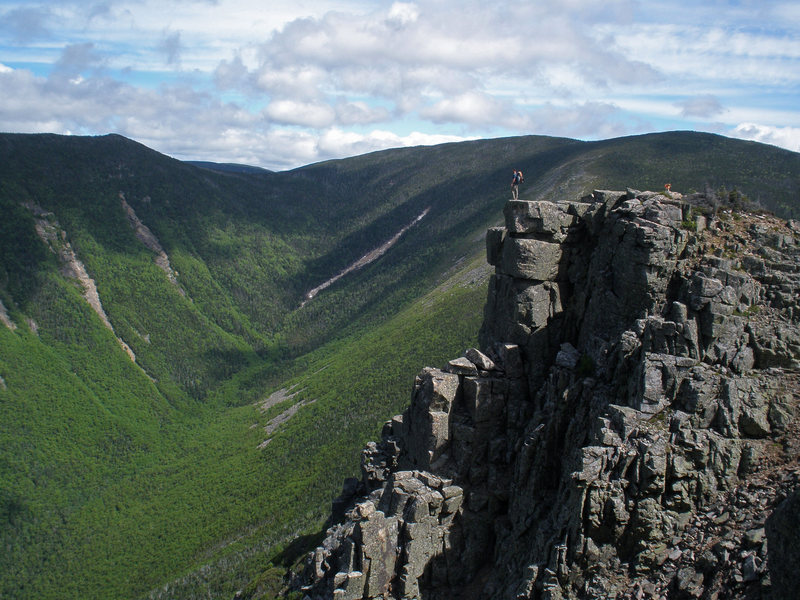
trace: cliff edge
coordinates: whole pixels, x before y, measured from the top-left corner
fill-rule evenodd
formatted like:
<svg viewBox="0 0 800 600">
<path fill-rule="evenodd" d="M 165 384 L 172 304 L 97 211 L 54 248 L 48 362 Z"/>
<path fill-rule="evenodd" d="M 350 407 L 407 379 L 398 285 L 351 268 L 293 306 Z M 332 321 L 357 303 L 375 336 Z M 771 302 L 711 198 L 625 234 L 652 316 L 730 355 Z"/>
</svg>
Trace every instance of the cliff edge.
<svg viewBox="0 0 800 600">
<path fill-rule="evenodd" d="M 479 346 L 440 369 L 427 367 L 416 378 L 410 407 L 385 425 L 380 441 L 369 443 L 362 454 L 362 479 L 348 481 L 336 508 L 345 510 L 345 521 L 331 527 L 294 584 L 310 599 L 448 599 L 797 598 L 797 571 L 792 568 L 800 475 L 797 406 L 800 401 L 800 223 L 727 211 L 697 216 L 688 196 L 631 191 L 598 191 L 578 202 L 507 202 L 504 227 L 487 232 L 487 259 L 496 269 L 490 284 Z"/>
</svg>

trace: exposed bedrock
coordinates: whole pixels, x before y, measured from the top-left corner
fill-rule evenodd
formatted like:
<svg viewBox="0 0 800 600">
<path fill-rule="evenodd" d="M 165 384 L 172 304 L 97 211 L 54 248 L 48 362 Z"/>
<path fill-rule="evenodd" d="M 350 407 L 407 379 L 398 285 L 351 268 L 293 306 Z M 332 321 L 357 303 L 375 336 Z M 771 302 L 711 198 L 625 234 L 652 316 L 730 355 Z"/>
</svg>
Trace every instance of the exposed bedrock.
<svg viewBox="0 0 800 600">
<path fill-rule="evenodd" d="M 578 202 L 507 202 L 504 227 L 487 232 L 487 259 L 497 269 L 490 283 L 479 345 L 439 369 L 426 367 L 416 378 L 410 407 L 385 425 L 381 439 L 364 448 L 360 482 L 350 481 L 338 503 L 348 506 L 345 521 L 332 527 L 296 583 L 309 599 L 425 599 L 690 598 L 767 597 L 773 580 L 797 586 L 796 574 L 771 576 L 772 565 L 785 565 L 786 543 L 780 557 L 768 556 L 764 520 L 797 486 L 796 444 L 800 337 L 800 236 L 783 222 L 766 217 L 723 214 L 703 217 L 704 232 L 688 225 L 691 209 L 685 197 L 632 191 L 598 191 Z M 769 523 L 794 522 L 784 511 Z"/>
</svg>

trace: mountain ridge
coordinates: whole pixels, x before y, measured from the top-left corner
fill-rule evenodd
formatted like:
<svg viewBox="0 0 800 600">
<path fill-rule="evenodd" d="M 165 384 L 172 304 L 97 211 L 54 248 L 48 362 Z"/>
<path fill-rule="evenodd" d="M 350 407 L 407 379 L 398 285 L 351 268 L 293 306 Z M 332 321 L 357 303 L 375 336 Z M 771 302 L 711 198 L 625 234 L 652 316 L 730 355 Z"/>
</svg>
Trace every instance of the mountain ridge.
<svg viewBox="0 0 800 600">
<path fill-rule="evenodd" d="M 586 188 L 616 172 L 600 163 L 605 144 L 536 136 L 386 151 L 274 173 L 220 173 L 188 165 L 116 135 L 81 138 L 48 135 L 1 134 L 0 141 L 0 299 L 15 330 L 0 323 L 0 448 L 2 543 L 12 550 L 0 559 L 0 593 L 14 597 L 122 597 L 150 594 L 179 579 L 188 582 L 175 597 L 190 596 L 205 585 L 230 596 L 300 531 L 311 533 L 326 519 L 326 505 L 364 443 L 376 435 L 381 422 L 402 408 L 409 383 L 421 364 L 435 364 L 474 344 L 486 296 L 482 267 L 485 229 L 501 222 L 512 167 L 526 172 L 522 196 Z M 718 140 L 707 161 L 730 154 L 726 167 L 700 177 L 688 159 L 653 158 L 676 137 L 697 154 L 709 138 L 679 134 L 631 139 L 633 160 L 625 164 L 660 187 L 667 180 L 738 187 L 753 198 L 760 188 L 758 175 L 735 178 L 744 147 L 734 140 Z M 115 335 L 105 328 L 83 299 L 81 286 L 61 274 L 57 256 L 36 236 L 35 217 L 24 203 L 34 202 L 54 217 L 96 288 Z M 791 182 L 775 201 L 791 204 L 799 186 L 796 154 L 748 144 L 749 160 Z M 275 431 L 268 446 L 258 451 L 264 428 L 288 403 L 258 414 L 257 401 L 295 381 L 307 390 L 292 400 L 307 403 Z M 377 260 L 336 281 L 299 310 L 303 295 L 390 239 L 429 206 L 431 211 Z M 120 197 L 159 243 L 180 287 L 158 263 L 161 254 L 143 244 Z M 117 335 L 130 346 L 143 373 L 118 346 Z M 321 434 L 320 423 L 336 423 L 334 436 Z M 366 367 L 363 373 L 350 369 L 353 355 Z M 313 506 L 303 506 L 300 490 L 309 493 Z M 578 161 L 584 171 L 577 174 L 568 161 Z M 59 583 L 47 573 L 62 573 Z"/>
</svg>

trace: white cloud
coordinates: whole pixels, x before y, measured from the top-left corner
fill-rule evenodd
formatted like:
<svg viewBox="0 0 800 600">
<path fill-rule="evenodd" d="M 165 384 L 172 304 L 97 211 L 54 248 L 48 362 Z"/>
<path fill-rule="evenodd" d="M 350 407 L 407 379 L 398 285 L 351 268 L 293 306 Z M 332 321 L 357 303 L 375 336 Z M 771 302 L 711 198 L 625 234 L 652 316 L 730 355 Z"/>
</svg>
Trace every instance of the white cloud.
<svg viewBox="0 0 800 600">
<path fill-rule="evenodd" d="M 299 102 L 291 100 L 279 100 L 270 103 L 264 110 L 264 114 L 270 119 L 278 123 L 304 126 L 314 128 L 325 128 L 330 126 L 334 123 L 336 115 L 335 110 L 326 103 Z"/>
<path fill-rule="evenodd" d="M 320 97 L 324 88 L 330 85 L 329 74 L 322 67 L 314 65 L 292 64 L 282 67 L 274 67 L 270 63 L 263 66 L 256 77 L 258 88 L 263 91 L 279 97 L 303 99 L 311 99 Z"/>
<path fill-rule="evenodd" d="M 710 94 L 695 96 L 682 101 L 676 104 L 681 110 L 681 114 L 685 117 L 696 117 L 708 119 L 713 117 L 725 111 L 718 98 Z"/>
<path fill-rule="evenodd" d="M 673 85 L 695 85 L 699 82 L 736 80 L 742 85 L 761 85 L 800 82 L 800 70 L 791 66 L 800 56 L 800 41 L 797 37 L 781 33 L 770 35 L 715 27 L 687 26 L 670 23 L 658 24 L 641 24 L 618 36 L 611 30 L 606 30 L 607 34 L 614 36 L 615 43 L 622 51 L 634 55 L 671 79 Z"/>
<path fill-rule="evenodd" d="M 453 131 L 483 136 L 535 133 L 595 139 L 648 130 L 652 123 L 671 128 L 702 127 L 796 148 L 795 130 L 800 126 L 800 22 L 797 4 L 783 1 L 724 3 L 699 3 L 686 0 L 651 0 L 646 7 L 635 0 L 572 0 L 538 2 L 423 0 L 373 2 L 361 0 L 271 0 L 268 7 L 258 0 L 69 0 L 36 6 L 17 0 L 5 0 L 0 11 L 0 126 L 3 130 L 102 133 L 113 130 L 182 157 L 201 156 L 210 160 L 243 160 L 276 169 L 339 155 L 412 143 L 411 138 L 446 140 Z"/>
<path fill-rule="evenodd" d="M 77 74 L 84 70 L 100 66 L 103 62 L 103 57 L 96 49 L 94 44 L 90 42 L 81 43 L 68 45 L 64 48 L 59 58 L 54 65 L 56 71 L 61 73 L 70 74 Z"/>
<path fill-rule="evenodd" d="M 249 78 L 248 69 L 244 64 L 241 55 L 236 55 L 230 61 L 224 60 L 219 63 L 213 73 L 213 79 L 218 88 L 224 90 L 234 88 L 239 88 L 244 89 L 248 87 L 247 82 Z"/>
<path fill-rule="evenodd" d="M 390 112 L 384 107 L 372 107 L 364 102 L 338 102 L 335 107 L 337 123 L 343 125 L 366 124 L 387 121 L 391 118 Z"/>
<path fill-rule="evenodd" d="M 629 132 L 628 128 L 623 124 L 621 111 L 619 107 L 609 103 L 595 102 L 588 102 L 580 104 L 558 105 L 549 103 L 531 113 L 531 127 L 534 132 L 547 132 L 552 135 L 589 139 L 601 139 L 619 136 Z"/>
<path fill-rule="evenodd" d="M 767 104 L 761 105 L 754 105 L 748 102 L 744 101 L 736 105 L 732 105 L 726 110 L 724 114 L 726 122 L 731 125 L 737 125 L 741 123 L 758 123 L 765 125 L 783 127 L 800 127 L 800 113 L 792 106 L 771 106 Z"/>
<path fill-rule="evenodd" d="M 754 123 L 741 123 L 730 132 L 730 136 L 779 146 L 796 152 L 800 152 L 800 127 L 782 127 L 762 125 Z"/>
<path fill-rule="evenodd" d="M 463 141 L 471 138 L 447 135 L 432 135 L 419 132 L 415 132 L 402 136 L 386 130 L 375 130 L 367 134 L 360 134 L 346 131 L 336 128 L 332 128 L 321 135 L 318 144 L 319 152 L 325 156 L 350 156 L 378 150 L 396 147 L 406 147 L 424 145 L 431 145 L 450 142 Z"/>
<path fill-rule="evenodd" d="M 777 20 L 778 20 L 782 23 L 793 23 L 795 26 L 795 30 L 800 28 L 800 5 L 793 1 L 789 2 L 778 2 L 777 5 L 772 8 L 772 12 Z"/>
<path fill-rule="evenodd" d="M 183 46 L 181 42 L 181 31 L 169 32 L 165 30 L 163 39 L 158 43 L 158 49 L 164 54 L 166 63 L 170 65 L 177 64 L 180 62 Z"/>
<path fill-rule="evenodd" d="M 419 9 L 416 4 L 404 2 L 394 2 L 391 7 L 388 14 L 387 21 L 391 23 L 395 23 L 400 26 L 406 25 L 417 21 L 419 17 Z"/>
<path fill-rule="evenodd" d="M 492 125 L 525 127 L 526 123 L 519 123 L 519 115 L 508 103 L 484 93 L 474 92 L 467 92 L 456 97 L 443 99 L 435 104 L 423 108 L 419 111 L 421 116 L 437 123 L 466 123 L 472 125 Z"/>
<path fill-rule="evenodd" d="M 52 15 L 49 9 L 38 6 L 18 6 L 0 14 L 0 33 L 4 33 L 17 42 L 29 42 L 42 39 L 46 39 L 52 36 L 51 26 Z"/>
</svg>

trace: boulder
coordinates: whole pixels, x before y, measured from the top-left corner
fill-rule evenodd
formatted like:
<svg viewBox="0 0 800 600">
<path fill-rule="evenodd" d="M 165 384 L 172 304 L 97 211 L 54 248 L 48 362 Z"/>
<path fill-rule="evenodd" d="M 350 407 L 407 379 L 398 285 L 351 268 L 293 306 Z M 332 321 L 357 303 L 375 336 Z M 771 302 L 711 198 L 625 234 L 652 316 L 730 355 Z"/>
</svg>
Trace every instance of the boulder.
<svg viewBox="0 0 800 600">
<path fill-rule="evenodd" d="M 532 202 L 513 200 L 506 203 L 504 210 L 506 230 L 511 233 L 548 234 L 552 237 L 569 227 L 575 221 L 575 217 L 567 212 L 562 207 L 555 203 L 544 201 Z"/>
<path fill-rule="evenodd" d="M 561 244 L 535 239 L 510 237 L 506 239 L 503 245 L 502 258 L 498 268 L 501 273 L 515 278 L 536 281 L 554 281 L 565 276 L 566 264 L 561 260 L 565 257 Z"/>
</svg>

